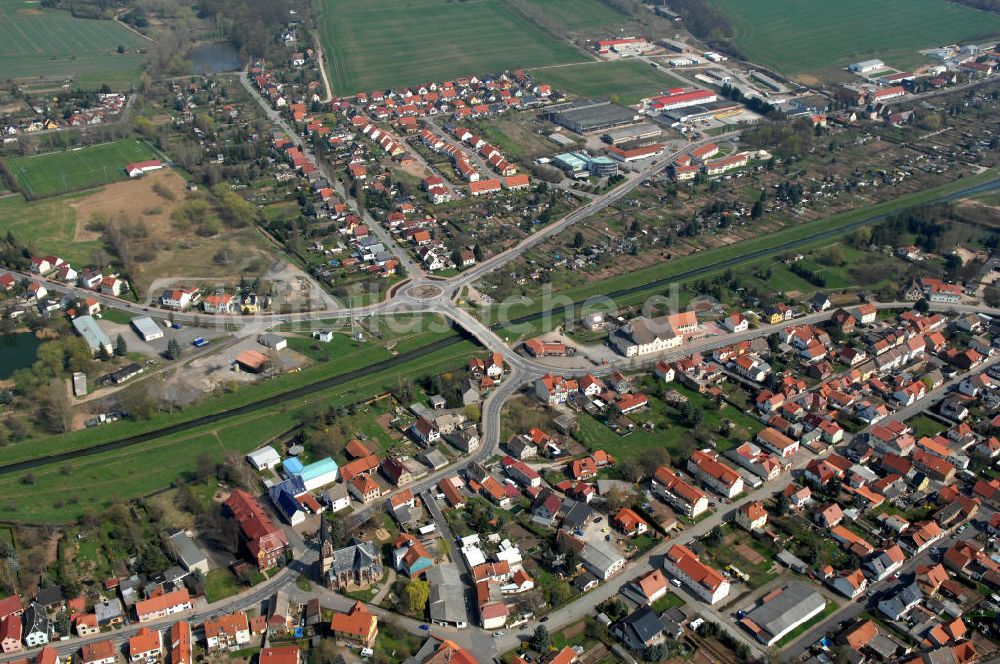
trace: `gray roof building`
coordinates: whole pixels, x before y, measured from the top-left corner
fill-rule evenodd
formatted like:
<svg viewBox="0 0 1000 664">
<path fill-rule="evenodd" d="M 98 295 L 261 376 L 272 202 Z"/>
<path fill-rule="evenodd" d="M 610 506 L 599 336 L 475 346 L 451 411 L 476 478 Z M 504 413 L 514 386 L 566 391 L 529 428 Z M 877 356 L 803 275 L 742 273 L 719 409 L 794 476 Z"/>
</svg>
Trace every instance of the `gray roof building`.
<svg viewBox="0 0 1000 664">
<path fill-rule="evenodd" d="M 207 574 L 209 570 L 207 557 L 199 548 L 187 533 L 183 531 L 179 531 L 168 537 L 174 550 L 174 556 L 188 572 L 192 572 L 199 571 L 203 574 Z"/>
<path fill-rule="evenodd" d="M 121 601 L 117 598 L 113 598 L 94 604 L 94 612 L 99 626 L 103 626 L 116 623 L 122 621 L 124 617 L 124 613 Z"/>
<path fill-rule="evenodd" d="M 613 104 L 608 99 L 584 99 L 578 101 L 552 106 L 548 109 L 549 118 L 554 122 L 578 133 L 587 133 L 599 131 L 634 123 L 638 117 L 635 110 Z"/>
<path fill-rule="evenodd" d="M 878 601 L 878 608 L 880 612 L 891 620 L 898 620 L 911 609 L 921 602 L 923 598 L 923 594 L 916 582 L 904 587 L 892 596 Z"/>
<path fill-rule="evenodd" d="M 610 630 L 612 635 L 621 640 L 631 649 L 635 651 L 640 651 L 663 640 L 663 624 L 656 612 L 649 607 L 642 607 L 617 623 Z"/>
<path fill-rule="evenodd" d="M 749 612 L 741 622 L 755 637 L 760 642 L 770 646 L 797 627 L 823 611 L 826 605 L 826 600 L 817 590 L 803 583 L 793 582 L 782 589 L 780 593 L 768 599 Z"/>
<path fill-rule="evenodd" d="M 75 330 L 87 343 L 93 354 L 97 354 L 103 351 L 109 354 L 113 351 L 111 339 L 103 332 L 94 318 L 89 315 L 76 317 L 72 322 Z"/>
<path fill-rule="evenodd" d="M 431 621 L 435 624 L 462 627 L 468 626 L 469 618 L 466 603 L 466 593 L 460 577 L 460 573 L 455 563 L 446 563 L 433 566 L 426 571 L 425 577 L 430 586 L 429 607 Z"/>
<path fill-rule="evenodd" d="M 23 632 L 25 644 L 29 647 L 34 647 L 48 643 L 49 639 L 49 620 L 43 607 L 33 603 L 25 610 L 24 617 L 24 627 Z"/>
<path fill-rule="evenodd" d="M 596 540 L 592 542 L 587 542 L 580 553 L 580 557 L 586 569 L 602 580 L 606 580 L 625 567 L 625 560 L 617 551 L 606 546 L 605 542 Z"/>
<path fill-rule="evenodd" d="M 143 316 L 131 319 L 131 324 L 139 336 L 145 341 L 150 341 L 164 337 L 163 329 L 149 316 Z"/>
</svg>

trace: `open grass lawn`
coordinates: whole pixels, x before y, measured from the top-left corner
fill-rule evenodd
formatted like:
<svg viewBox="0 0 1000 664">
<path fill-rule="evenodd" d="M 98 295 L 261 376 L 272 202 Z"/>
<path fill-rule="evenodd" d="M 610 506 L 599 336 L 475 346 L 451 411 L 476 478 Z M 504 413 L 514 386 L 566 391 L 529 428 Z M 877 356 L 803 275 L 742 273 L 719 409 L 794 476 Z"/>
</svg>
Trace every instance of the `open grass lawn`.
<svg viewBox="0 0 1000 664">
<path fill-rule="evenodd" d="M 134 139 L 123 139 L 118 141 L 92 146 L 25 157 L 18 157 L 5 160 L 5 164 L 15 179 L 17 186 L 30 198 L 39 198 L 91 188 L 104 184 L 129 179 L 124 170 L 125 163 L 154 159 L 159 156 L 149 145 Z"/>
<path fill-rule="evenodd" d="M 755 589 L 762 586 L 776 578 L 779 572 L 775 570 L 774 557 L 775 553 L 756 541 L 746 532 L 736 526 L 727 526 L 724 546 L 709 548 L 709 555 L 718 569 L 723 570 L 730 564 L 749 576 L 748 586 Z M 747 545 L 762 557 L 763 561 L 755 564 L 738 553 L 735 549 L 740 544 Z"/>
<path fill-rule="evenodd" d="M 205 594 L 208 602 L 214 602 L 237 594 L 241 589 L 241 585 L 233 572 L 227 568 L 218 568 L 210 571 L 205 577 Z"/>
<path fill-rule="evenodd" d="M 147 48 L 152 43 L 114 21 L 74 18 L 68 10 L 41 9 L 38 3 L 21 0 L 0 0 L 0 67 L 4 80 L 14 78 L 49 79 L 60 82 L 74 80 L 73 86 L 96 88 L 105 83 L 122 90 L 137 79 L 145 58 L 136 49 Z M 127 51 L 123 55 L 116 52 L 120 45 Z"/>
<path fill-rule="evenodd" d="M 617 61 L 586 63 L 564 66 L 539 68 L 530 72 L 541 82 L 550 84 L 557 90 L 581 97 L 612 97 L 625 104 L 633 104 L 644 98 L 664 91 L 664 89 L 681 85 L 679 80 L 639 60 L 626 59 Z"/>
<path fill-rule="evenodd" d="M 906 424 L 913 429 L 915 438 L 919 439 L 925 436 L 929 437 L 933 437 L 941 433 L 945 430 L 946 426 L 937 420 L 923 414 L 906 421 Z"/>
<path fill-rule="evenodd" d="M 685 603 L 682 598 L 668 590 L 667 594 L 655 602 L 651 607 L 658 613 L 663 613 L 671 608 L 681 606 Z"/>
<path fill-rule="evenodd" d="M 411 0 L 405 3 L 382 3 L 363 0 L 323 0 L 320 26 L 321 36 L 330 65 L 329 73 L 335 94 L 344 95 L 381 88 L 415 85 L 463 76 L 481 75 L 506 69 L 583 61 L 585 56 L 526 20 L 512 8 L 499 0 L 472 0 L 461 2 L 446 0 Z"/>
<path fill-rule="evenodd" d="M 824 2 L 813 0 L 709 0 L 709 4 L 724 12 L 733 25 L 735 45 L 750 59 L 789 75 L 807 74 L 865 59 L 880 58 L 893 67 L 908 68 L 923 60 L 916 50 L 958 42 L 975 41 L 1000 34 L 1000 16 L 976 10 L 945 0 L 843 0 L 839 2 Z"/>
<path fill-rule="evenodd" d="M 8 231 L 39 254 L 51 254 L 60 256 L 74 264 L 85 264 L 90 261 L 94 250 L 104 246 L 99 240 L 75 240 L 77 214 L 71 203 L 83 197 L 80 193 L 38 201 L 28 202 L 20 193 L 0 198 L 0 227 Z"/>
<path fill-rule="evenodd" d="M 384 348 L 355 340 L 348 334 L 336 333 L 331 342 L 325 343 L 312 338 L 300 337 L 286 337 L 290 348 L 316 361 L 325 361 L 336 358 L 342 359 L 351 355 L 362 353 L 375 359 L 387 359 L 390 355 Z"/>
<path fill-rule="evenodd" d="M 654 422 L 657 426 L 652 432 L 638 425 L 633 432 L 625 436 L 619 435 L 593 417 L 582 413 L 578 420 L 579 427 L 576 438 L 590 450 L 602 449 L 622 460 L 639 460 L 647 450 L 659 447 L 667 450 L 673 458 L 684 458 L 698 445 L 691 435 L 691 430 L 680 418 L 678 411 L 658 400 L 646 391 L 650 404 L 649 409 L 629 415 L 635 423 Z M 716 433 L 716 429 L 724 419 L 732 420 L 738 429 L 744 429 L 752 435 L 763 427 L 759 422 L 728 405 L 718 410 L 712 410 L 707 407 L 708 399 L 675 383 L 668 386 L 688 397 L 693 408 L 702 407 L 704 414 L 701 426 L 709 430 L 720 452 L 730 448 L 743 441 Z"/>
</svg>

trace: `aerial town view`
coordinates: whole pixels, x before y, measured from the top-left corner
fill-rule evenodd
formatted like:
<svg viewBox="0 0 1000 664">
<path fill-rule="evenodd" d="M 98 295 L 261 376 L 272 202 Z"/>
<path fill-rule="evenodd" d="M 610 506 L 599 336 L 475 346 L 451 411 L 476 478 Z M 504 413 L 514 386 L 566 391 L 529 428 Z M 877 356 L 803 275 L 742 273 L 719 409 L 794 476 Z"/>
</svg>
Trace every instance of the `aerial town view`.
<svg viewBox="0 0 1000 664">
<path fill-rule="evenodd" d="M 1000 663 L 1000 0 L 0 0 L 0 664 L 866 664 Z"/>
</svg>

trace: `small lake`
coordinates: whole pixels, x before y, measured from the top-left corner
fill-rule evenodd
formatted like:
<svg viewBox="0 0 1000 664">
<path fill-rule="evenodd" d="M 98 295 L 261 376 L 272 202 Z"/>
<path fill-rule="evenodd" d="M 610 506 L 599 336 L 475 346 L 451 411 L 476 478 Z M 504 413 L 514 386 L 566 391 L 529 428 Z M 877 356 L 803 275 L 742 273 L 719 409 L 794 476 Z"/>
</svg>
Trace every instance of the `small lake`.
<svg viewBox="0 0 1000 664">
<path fill-rule="evenodd" d="M 197 45 L 190 52 L 187 58 L 191 61 L 193 72 L 199 74 L 216 74 L 231 71 L 237 71 L 242 68 L 236 49 L 229 42 L 211 42 Z"/>
<path fill-rule="evenodd" d="M 0 336 L 0 379 L 8 379 L 16 370 L 31 366 L 37 358 L 37 350 L 40 342 L 33 333 L 27 332 Z"/>
</svg>

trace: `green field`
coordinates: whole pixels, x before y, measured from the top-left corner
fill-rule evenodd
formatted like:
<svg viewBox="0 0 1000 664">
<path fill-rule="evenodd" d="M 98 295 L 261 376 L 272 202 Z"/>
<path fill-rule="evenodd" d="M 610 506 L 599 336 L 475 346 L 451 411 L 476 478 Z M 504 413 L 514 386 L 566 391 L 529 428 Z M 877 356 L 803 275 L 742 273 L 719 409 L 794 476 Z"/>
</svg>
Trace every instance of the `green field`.
<svg viewBox="0 0 1000 664">
<path fill-rule="evenodd" d="M 710 4 L 723 12 L 733 25 L 735 46 L 750 60 L 768 66 L 788 75 L 807 74 L 865 59 L 880 58 L 890 65 L 908 69 L 923 60 L 916 50 L 959 42 L 978 41 L 984 38 L 1000 35 L 1000 16 L 983 12 L 944 0 L 842 0 L 836 3 L 813 0 L 709 0 Z"/>
<path fill-rule="evenodd" d="M 165 488 L 196 469 L 199 457 L 206 454 L 216 461 L 221 460 L 226 450 L 247 452 L 268 442 L 276 435 L 294 427 L 299 421 L 299 407 L 312 403 L 348 405 L 380 393 L 396 385 L 401 375 L 417 377 L 463 366 L 471 354 L 482 350 L 467 341 L 417 358 L 393 368 L 374 373 L 294 401 L 263 408 L 250 414 L 230 417 L 222 421 L 115 450 L 81 457 L 71 462 L 50 462 L 29 472 L 0 474 L 0 508 L 6 520 L 37 523 L 41 522 L 64 523 L 77 519 L 87 508 L 101 511 L 117 500 L 131 500 Z M 149 422 L 126 422 L 7 447 L 22 458 L 36 458 L 42 454 L 78 448 L 81 441 L 88 438 L 91 444 L 108 441 L 149 428 Z M 309 369 L 218 399 L 208 400 L 190 409 L 200 413 L 218 411 L 238 395 L 255 399 L 264 398 L 273 382 L 301 377 Z M 159 415 L 154 420 L 161 426 L 176 423 L 178 416 Z M 338 373 L 327 364 L 326 373 Z"/>
<path fill-rule="evenodd" d="M 642 98 L 663 92 L 665 88 L 674 87 L 683 84 L 679 80 L 639 60 L 626 59 L 617 61 L 588 63 L 567 66 L 549 67 L 532 70 L 532 75 L 541 82 L 549 84 L 560 91 L 582 97 L 616 97 L 621 103 L 630 104 L 636 103 Z"/>
<path fill-rule="evenodd" d="M 613 32 L 615 28 L 628 20 L 626 16 L 600 0 L 523 0 L 525 5 L 530 5 L 544 13 L 545 17 L 553 27 L 568 32 L 582 32 L 595 35 L 605 32 Z"/>
<path fill-rule="evenodd" d="M 18 187 L 30 198 L 38 198 L 82 190 L 117 181 L 128 180 L 123 168 L 126 163 L 152 159 L 159 156 L 150 145 L 133 139 L 123 139 L 115 142 L 58 152 L 45 153 L 39 155 L 7 159 L 3 162 L 14 178 Z"/>
<path fill-rule="evenodd" d="M 583 61 L 584 55 L 527 21 L 511 7 L 499 0 L 472 0 L 461 2 L 446 0 L 411 0 L 405 4 L 359 0 L 324 0 L 320 26 L 322 39 L 330 64 L 331 83 L 336 94 L 352 94 L 373 89 L 413 85 L 463 76 L 483 75 L 506 69 Z"/>
<path fill-rule="evenodd" d="M 51 80 L 60 84 L 71 79 L 76 87 L 98 87 L 105 82 L 117 89 L 126 88 L 137 79 L 146 58 L 135 50 L 148 47 L 151 42 L 112 20 L 92 20 L 75 18 L 66 10 L 40 9 L 38 3 L 21 0 L 0 0 L 0 71 L 4 80 L 15 79 Z M 122 54 L 116 53 L 119 45 L 127 51 Z"/>
</svg>

